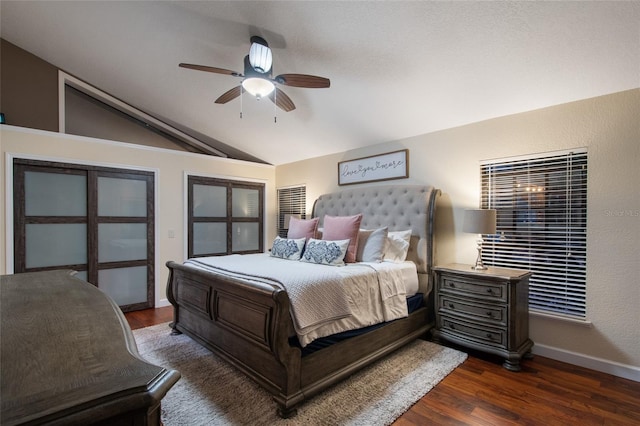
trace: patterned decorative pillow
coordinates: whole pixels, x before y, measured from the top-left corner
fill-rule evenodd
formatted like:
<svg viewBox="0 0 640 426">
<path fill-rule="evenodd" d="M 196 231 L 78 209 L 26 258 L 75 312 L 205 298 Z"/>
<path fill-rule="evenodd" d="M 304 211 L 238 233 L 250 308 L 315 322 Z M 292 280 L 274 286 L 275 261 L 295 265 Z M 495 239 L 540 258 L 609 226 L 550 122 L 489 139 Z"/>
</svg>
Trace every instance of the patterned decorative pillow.
<svg viewBox="0 0 640 426">
<path fill-rule="evenodd" d="M 305 238 L 293 239 L 286 239 L 276 236 L 271 251 L 271 256 L 291 260 L 299 260 L 303 252 L 303 248 L 306 240 Z"/>
<path fill-rule="evenodd" d="M 310 239 L 307 244 L 303 254 L 300 260 L 306 262 L 329 265 L 336 266 L 344 265 L 344 259 L 350 240 L 337 240 L 339 241 L 324 240 Z"/>
<path fill-rule="evenodd" d="M 292 239 L 296 239 L 304 237 L 307 239 L 312 238 L 316 238 L 316 234 L 319 222 L 319 218 L 307 219 L 299 219 L 292 216 L 289 223 L 289 230 L 288 228 L 287 238 Z"/>
<path fill-rule="evenodd" d="M 384 260 L 388 260 L 396 262 L 404 262 L 407 256 L 410 244 L 411 230 L 404 231 L 398 231 L 388 232 L 388 245 L 385 253 Z"/>
</svg>

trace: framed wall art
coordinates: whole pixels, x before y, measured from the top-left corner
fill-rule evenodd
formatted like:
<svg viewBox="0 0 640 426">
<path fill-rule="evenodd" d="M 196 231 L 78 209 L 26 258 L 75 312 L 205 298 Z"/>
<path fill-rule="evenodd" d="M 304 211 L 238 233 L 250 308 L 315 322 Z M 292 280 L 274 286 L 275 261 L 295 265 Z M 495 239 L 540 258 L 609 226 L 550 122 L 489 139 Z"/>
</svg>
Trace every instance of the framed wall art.
<svg viewBox="0 0 640 426">
<path fill-rule="evenodd" d="M 338 185 L 345 185 L 405 178 L 409 178 L 408 153 L 408 149 L 404 149 L 379 155 L 370 156 L 352 160 L 344 161 L 338 163 Z"/>
</svg>

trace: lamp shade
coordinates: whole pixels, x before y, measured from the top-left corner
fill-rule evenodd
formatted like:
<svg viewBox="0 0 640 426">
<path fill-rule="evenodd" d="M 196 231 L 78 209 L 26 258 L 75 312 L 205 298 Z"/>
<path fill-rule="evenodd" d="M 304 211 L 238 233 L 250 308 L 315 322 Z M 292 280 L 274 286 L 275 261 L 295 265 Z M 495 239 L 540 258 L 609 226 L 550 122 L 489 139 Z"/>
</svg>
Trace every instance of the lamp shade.
<svg viewBox="0 0 640 426">
<path fill-rule="evenodd" d="M 496 223 L 497 211 L 494 209 L 469 209 L 465 211 L 463 231 L 468 233 L 483 234 L 495 234 L 496 230 Z"/>
</svg>

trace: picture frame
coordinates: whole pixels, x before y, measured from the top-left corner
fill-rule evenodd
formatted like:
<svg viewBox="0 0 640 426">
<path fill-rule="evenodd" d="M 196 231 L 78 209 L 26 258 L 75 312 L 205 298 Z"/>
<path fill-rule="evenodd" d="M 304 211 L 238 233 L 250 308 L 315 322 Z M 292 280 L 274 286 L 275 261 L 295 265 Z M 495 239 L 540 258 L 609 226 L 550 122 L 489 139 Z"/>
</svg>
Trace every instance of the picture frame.
<svg viewBox="0 0 640 426">
<path fill-rule="evenodd" d="M 407 149 L 350 160 L 338 162 L 338 185 L 348 185 L 369 182 L 408 178 L 409 176 L 409 153 Z"/>
</svg>

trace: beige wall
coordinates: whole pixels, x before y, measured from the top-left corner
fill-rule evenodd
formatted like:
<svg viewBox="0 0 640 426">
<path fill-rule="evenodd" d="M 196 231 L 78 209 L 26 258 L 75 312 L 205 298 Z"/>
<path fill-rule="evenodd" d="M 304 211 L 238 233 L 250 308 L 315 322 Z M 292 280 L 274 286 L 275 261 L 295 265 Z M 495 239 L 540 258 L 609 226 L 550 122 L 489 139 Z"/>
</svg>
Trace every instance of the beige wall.
<svg viewBox="0 0 640 426">
<path fill-rule="evenodd" d="M 436 263 L 458 262 L 471 263 L 475 260 L 475 237 L 461 232 L 463 209 L 479 206 L 479 162 L 483 160 L 584 147 L 588 147 L 588 219 L 587 316 L 591 326 L 537 316 L 531 316 L 530 334 L 536 344 L 534 352 L 609 372 L 640 380 L 640 281 L 637 271 L 640 260 L 640 89 L 620 93 L 495 119 L 447 130 L 342 153 L 279 166 L 276 171 L 277 187 L 306 183 L 309 210 L 317 195 L 339 189 L 337 182 L 337 162 L 407 148 L 410 154 L 410 178 L 391 182 L 432 184 L 442 190 L 436 220 Z"/>
<path fill-rule="evenodd" d="M 2 156 L 0 171 L 2 182 L 0 189 L 0 214 L 3 218 L 0 233 L 0 275 L 13 270 L 6 260 L 7 239 L 12 223 L 6 219 L 7 211 L 6 197 L 12 187 L 11 177 L 7 175 L 7 163 L 9 156 L 60 160 L 67 162 L 97 164 L 115 167 L 153 169 L 157 170 L 156 217 L 156 304 L 166 299 L 165 290 L 168 274 L 165 262 L 169 260 L 181 261 L 185 259 L 184 242 L 186 238 L 184 231 L 184 172 L 206 176 L 218 176 L 231 179 L 252 180 L 265 183 L 266 218 L 265 237 L 265 249 L 275 237 L 276 225 L 275 170 L 273 166 L 190 153 L 144 147 L 135 145 L 14 127 L 5 125 L 0 128 L 0 149 Z M 168 238 L 170 229 L 175 232 L 175 238 Z"/>
</svg>

